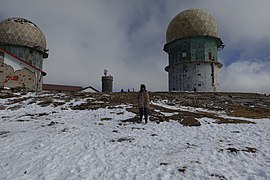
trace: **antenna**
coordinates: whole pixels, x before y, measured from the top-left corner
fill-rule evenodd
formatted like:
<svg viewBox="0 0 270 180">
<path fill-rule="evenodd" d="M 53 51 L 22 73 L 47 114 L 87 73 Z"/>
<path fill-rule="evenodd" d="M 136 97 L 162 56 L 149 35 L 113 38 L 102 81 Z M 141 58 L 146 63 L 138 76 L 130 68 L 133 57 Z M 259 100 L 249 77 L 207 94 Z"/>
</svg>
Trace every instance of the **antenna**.
<svg viewBox="0 0 270 180">
<path fill-rule="evenodd" d="M 108 70 L 106 68 L 104 71 L 104 75 L 107 76 Z"/>
</svg>

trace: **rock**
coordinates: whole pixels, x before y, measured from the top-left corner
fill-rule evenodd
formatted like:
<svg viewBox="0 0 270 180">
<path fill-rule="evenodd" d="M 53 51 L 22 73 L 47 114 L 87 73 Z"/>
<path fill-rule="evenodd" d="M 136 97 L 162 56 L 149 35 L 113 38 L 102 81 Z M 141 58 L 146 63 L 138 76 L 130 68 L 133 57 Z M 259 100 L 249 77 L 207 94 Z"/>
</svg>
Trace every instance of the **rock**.
<svg viewBox="0 0 270 180">
<path fill-rule="evenodd" d="M 193 117 L 191 116 L 185 116 L 185 118 L 184 116 L 180 122 L 182 124 L 185 126 L 201 126 L 201 123 Z"/>
<path fill-rule="evenodd" d="M 52 126 L 58 123 L 55 123 L 57 122 L 52 121 L 48 124 L 48 126 Z"/>
<path fill-rule="evenodd" d="M 3 138 L 9 136 L 7 134 L 11 132 L 8 131 L 0 131 L 0 138 Z"/>
<path fill-rule="evenodd" d="M 5 106 L 1 105 L 0 106 L 0 110 L 5 110 L 7 108 Z"/>
<path fill-rule="evenodd" d="M 7 109 L 14 111 L 17 110 L 21 108 L 21 105 L 17 105 L 13 106 Z"/>
<path fill-rule="evenodd" d="M 61 131 L 64 132 L 68 132 L 69 130 L 69 128 L 65 128 Z"/>
</svg>

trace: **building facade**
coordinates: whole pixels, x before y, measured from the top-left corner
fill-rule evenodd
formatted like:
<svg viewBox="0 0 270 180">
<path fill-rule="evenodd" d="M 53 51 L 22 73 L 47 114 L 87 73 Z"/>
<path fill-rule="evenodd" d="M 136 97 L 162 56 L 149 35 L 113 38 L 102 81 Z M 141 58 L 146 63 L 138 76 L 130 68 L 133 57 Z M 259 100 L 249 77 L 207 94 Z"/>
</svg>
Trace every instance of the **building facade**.
<svg viewBox="0 0 270 180">
<path fill-rule="evenodd" d="M 44 35 L 40 29 L 36 25 L 30 21 L 22 18 L 9 18 L 0 22 L 0 87 L 21 88 L 32 90 L 42 90 L 43 77 L 47 74 L 42 70 L 43 66 L 43 60 L 48 57 L 48 51 L 46 48 L 46 40 Z"/>
<path fill-rule="evenodd" d="M 223 66 L 218 60 L 218 51 L 224 47 L 222 40 L 218 36 L 218 32 L 217 25 L 213 17 L 206 11 L 198 9 L 191 9 L 184 11 L 173 18 L 168 27 L 166 34 L 166 43 L 164 46 L 164 51 L 168 53 L 169 57 L 169 64 L 165 69 L 168 73 L 168 77 L 169 91 L 195 91 L 212 92 L 219 91 L 219 80 L 218 82 L 219 69 Z"/>
</svg>

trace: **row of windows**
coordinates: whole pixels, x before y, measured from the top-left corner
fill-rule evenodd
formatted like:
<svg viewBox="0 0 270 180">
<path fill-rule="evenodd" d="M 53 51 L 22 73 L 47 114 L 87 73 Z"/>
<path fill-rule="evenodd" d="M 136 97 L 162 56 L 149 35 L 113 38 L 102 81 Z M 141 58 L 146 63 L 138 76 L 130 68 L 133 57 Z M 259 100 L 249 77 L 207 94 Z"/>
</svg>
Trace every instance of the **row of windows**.
<svg viewBox="0 0 270 180">
<path fill-rule="evenodd" d="M 183 77 L 187 77 L 187 74 L 178 74 L 178 76 L 176 74 L 176 76 L 172 76 L 172 79 L 177 79 L 177 77 L 179 77 L 180 80 L 182 76 Z M 202 76 L 202 74 L 200 73 L 198 73 L 197 76 Z M 209 74 L 212 76 L 210 77 L 213 77 L 213 73 Z"/>
<path fill-rule="evenodd" d="M 13 54 L 17 56 L 25 61 L 30 64 L 38 68 L 42 69 L 43 59 L 42 54 L 34 51 L 30 49 L 31 50 L 24 48 L 12 48 L 11 47 L 10 52 Z"/>
<path fill-rule="evenodd" d="M 178 86 L 180 87 L 173 86 L 172 90 L 175 91 L 176 90 L 180 90 L 181 91 L 185 88 L 190 89 L 190 88 L 189 84 L 188 87 L 184 87 L 180 85 Z M 198 86 L 199 87 L 202 87 L 204 85 L 202 84 L 194 84 L 193 86 L 193 90 L 196 91 L 197 91 Z"/>
<path fill-rule="evenodd" d="M 187 77 L 187 74 L 182 74 L 184 75 L 180 74 L 177 76 L 172 76 L 172 79 L 175 80 L 179 79 L 180 82 L 182 79 L 182 77 Z M 203 75 L 199 73 L 198 75 L 197 73 L 197 76 L 201 76 Z M 213 74 L 210 75 L 213 76 Z M 190 79 L 190 77 L 187 78 Z"/>
<path fill-rule="evenodd" d="M 179 53 L 170 53 L 169 56 L 169 64 L 173 64 L 181 62 L 181 61 L 190 60 L 192 59 L 190 54 L 185 51 L 183 51 Z M 216 59 L 212 52 L 208 52 L 208 56 L 207 58 L 204 51 L 197 51 L 195 55 L 195 60 L 205 60 L 216 61 Z"/>
</svg>

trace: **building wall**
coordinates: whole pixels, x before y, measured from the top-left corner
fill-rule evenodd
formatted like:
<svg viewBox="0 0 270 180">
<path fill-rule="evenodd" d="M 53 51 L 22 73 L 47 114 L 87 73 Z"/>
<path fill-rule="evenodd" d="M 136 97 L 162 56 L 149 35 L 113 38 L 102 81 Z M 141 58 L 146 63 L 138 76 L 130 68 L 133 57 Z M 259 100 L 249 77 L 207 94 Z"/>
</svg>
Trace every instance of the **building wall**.
<svg viewBox="0 0 270 180">
<path fill-rule="evenodd" d="M 208 37 L 193 37 L 191 38 L 186 38 L 178 40 L 172 43 L 168 46 L 169 60 L 169 65 L 172 65 L 180 63 L 184 61 L 212 61 L 216 62 L 218 61 L 218 57 L 217 50 L 218 45 L 215 39 L 216 38 Z"/>
<path fill-rule="evenodd" d="M 170 43 L 165 45 L 164 49 L 169 55 L 169 65 L 164 69 L 168 71 L 169 87 L 169 91 L 211 91 L 219 91 L 218 73 L 222 65 L 218 61 L 218 53 L 217 53 L 220 41 L 217 41 L 217 38 L 205 36 L 200 36 L 198 37 L 190 37 L 176 40 Z"/>
<path fill-rule="evenodd" d="M 218 79 L 219 69 L 219 65 L 215 63 L 202 62 L 198 62 L 196 63 L 182 63 L 170 68 L 168 72 L 169 72 L 169 91 L 195 91 L 212 92 L 219 91 L 219 84 Z"/>
<path fill-rule="evenodd" d="M 0 49 L 1 48 L 20 58 L 26 62 L 40 69 L 42 69 L 43 65 L 43 54 L 40 52 L 34 49 L 29 48 L 21 46 L 4 45 L 0 45 Z"/>
<path fill-rule="evenodd" d="M 7 54 L 5 58 L 5 54 L 0 51 L 0 87 L 19 88 L 23 88 L 31 90 L 35 90 L 36 88 L 36 75 L 35 71 L 31 71 L 28 69 L 19 65 L 19 64 L 14 63 L 11 58 Z M 42 80 L 43 82 L 42 76 L 40 76 L 40 80 L 38 84 L 38 90 L 42 90 Z"/>
</svg>

